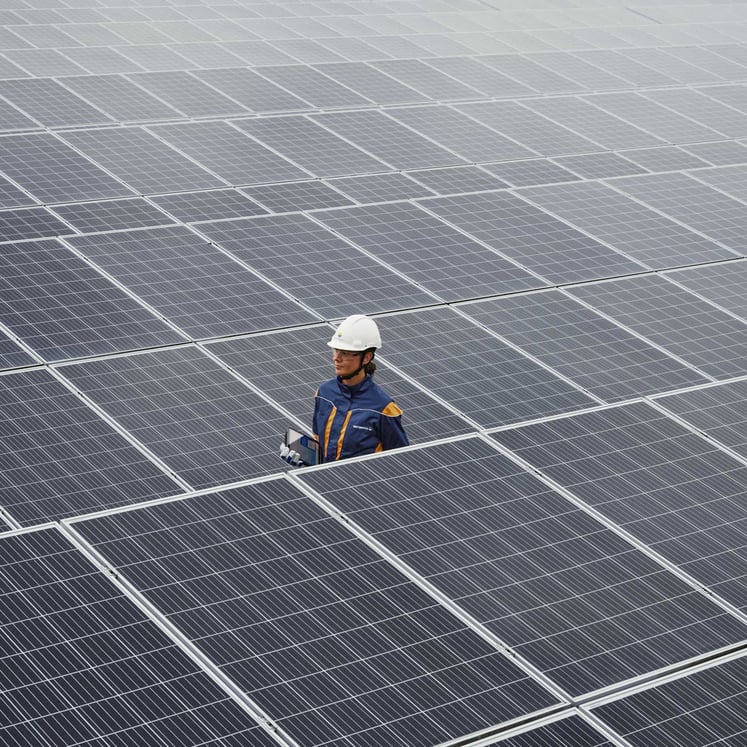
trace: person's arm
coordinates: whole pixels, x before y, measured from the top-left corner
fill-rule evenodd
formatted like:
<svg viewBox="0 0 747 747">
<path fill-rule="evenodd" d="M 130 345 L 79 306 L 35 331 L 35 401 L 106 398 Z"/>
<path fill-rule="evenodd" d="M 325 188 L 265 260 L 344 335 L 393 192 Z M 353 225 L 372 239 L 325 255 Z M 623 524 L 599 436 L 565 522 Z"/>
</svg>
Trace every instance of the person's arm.
<svg viewBox="0 0 747 747">
<path fill-rule="evenodd" d="M 409 445 L 409 441 L 401 421 L 402 411 L 394 402 L 390 402 L 382 412 L 380 419 L 379 435 L 383 451 Z"/>
</svg>

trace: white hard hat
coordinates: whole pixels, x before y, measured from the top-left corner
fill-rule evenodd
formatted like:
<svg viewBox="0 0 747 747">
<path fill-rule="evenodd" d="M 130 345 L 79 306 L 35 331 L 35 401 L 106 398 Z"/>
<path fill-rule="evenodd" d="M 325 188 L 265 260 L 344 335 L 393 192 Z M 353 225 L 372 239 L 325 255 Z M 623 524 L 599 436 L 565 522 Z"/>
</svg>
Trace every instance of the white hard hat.
<svg viewBox="0 0 747 747">
<path fill-rule="evenodd" d="M 354 351 L 363 351 L 373 348 L 381 348 L 381 337 L 375 321 L 361 314 L 354 314 L 342 321 L 328 344 L 330 348 Z"/>
</svg>

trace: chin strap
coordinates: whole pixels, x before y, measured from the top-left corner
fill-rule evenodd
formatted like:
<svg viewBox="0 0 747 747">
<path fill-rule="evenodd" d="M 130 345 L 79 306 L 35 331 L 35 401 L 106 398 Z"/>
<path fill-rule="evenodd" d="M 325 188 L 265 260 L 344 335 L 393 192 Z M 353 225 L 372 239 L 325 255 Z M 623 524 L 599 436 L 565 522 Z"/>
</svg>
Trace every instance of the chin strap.
<svg viewBox="0 0 747 747">
<path fill-rule="evenodd" d="M 360 365 L 353 373 L 344 376 L 340 375 L 340 379 L 343 381 L 356 377 L 361 371 L 365 369 L 368 364 L 373 360 L 375 353 L 372 351 L 366 350 L 361 352 L 361 362 L 366 352 L 372 352 L 371 358 L 368 363 Z"/>
</svg>

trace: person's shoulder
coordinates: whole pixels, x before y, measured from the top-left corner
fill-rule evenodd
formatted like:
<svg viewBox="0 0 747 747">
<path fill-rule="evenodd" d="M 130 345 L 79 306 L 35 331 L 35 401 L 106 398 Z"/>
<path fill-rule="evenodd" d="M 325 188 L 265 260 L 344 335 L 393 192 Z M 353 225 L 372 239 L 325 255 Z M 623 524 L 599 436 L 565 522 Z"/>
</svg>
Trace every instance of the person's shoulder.
<svg viewBox="0 0 747 747">
<path fill-rule="evenodd" d="M 318 386 L 317 391 L 317 395 L 324 395 L 325 393 L 334 392 L 338 390 L 339 386 L 338 382 L 336 378 L 332 378 L 323 382 Z"/>
<path fill-rule="evenodd" d="M 384 388 L 371 378 L 369 378 L 370 384 L 369 392 L 384 404 L 393 403 L 393 400 L 391 396 Z"/>
</svg>

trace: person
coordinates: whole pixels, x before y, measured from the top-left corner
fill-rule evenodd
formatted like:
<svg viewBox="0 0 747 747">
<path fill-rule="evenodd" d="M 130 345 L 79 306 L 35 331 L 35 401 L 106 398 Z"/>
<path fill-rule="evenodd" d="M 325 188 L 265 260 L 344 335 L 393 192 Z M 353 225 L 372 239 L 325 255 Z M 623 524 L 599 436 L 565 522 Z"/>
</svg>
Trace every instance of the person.
<svg viewBox="0 0 747 747">
<path fill-rule="evenodd" d="M 375 351 L 381 347 L 381 338 L 376 322 L 363 314 L 355 314 L 342 321 L 328 343 L 333 351 L 332 359 L 336 376 L 320 385 L 316 391 L 312 424 L 314 437 L 321 444 L 321 462 L 328 462 L 409 445 L 408 439 L 401 421 L 402 411 L 392 399 L 372 378 L 377 366 L 374 361 Z M 281 445 L 281 457 L 297 467 L 302 464 L 299 454 Z"/>
</svg>

